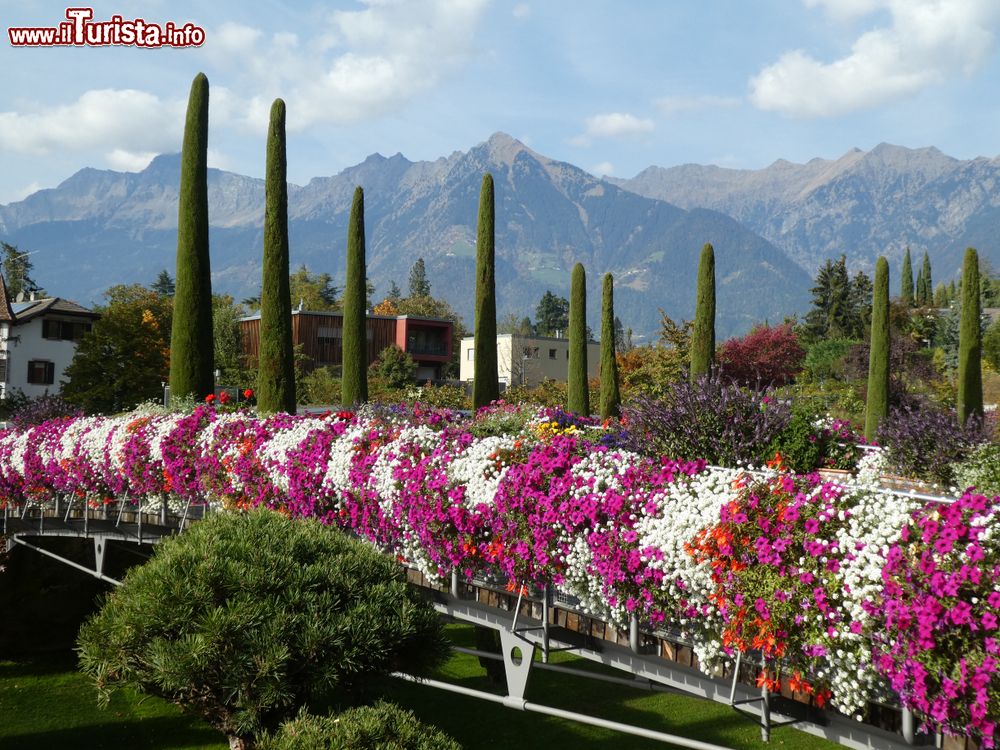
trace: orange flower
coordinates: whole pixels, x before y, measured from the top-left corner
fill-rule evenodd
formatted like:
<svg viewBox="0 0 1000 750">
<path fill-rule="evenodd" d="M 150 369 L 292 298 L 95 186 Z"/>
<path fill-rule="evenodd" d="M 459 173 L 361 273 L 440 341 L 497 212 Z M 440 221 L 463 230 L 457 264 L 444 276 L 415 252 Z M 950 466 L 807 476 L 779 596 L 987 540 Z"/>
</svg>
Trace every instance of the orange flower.
<svg viewBox="0 0 1000 750">
<path fill-rule="evenodd" d="M 789 679 L 788 684 L 792 691 L 808 694 L 811 694 L 813 690 L 812 686 L 805 680 L 802 677 L 800 672 L 796 671 Z"/>
</svg>

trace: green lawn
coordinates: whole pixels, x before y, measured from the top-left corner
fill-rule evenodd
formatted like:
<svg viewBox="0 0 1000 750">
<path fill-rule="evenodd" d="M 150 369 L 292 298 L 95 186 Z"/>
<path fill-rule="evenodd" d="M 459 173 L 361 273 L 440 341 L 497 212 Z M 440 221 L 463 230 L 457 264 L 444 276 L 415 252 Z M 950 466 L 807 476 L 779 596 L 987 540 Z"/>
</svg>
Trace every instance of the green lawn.
<svg viewBox="0 0 1000 750">
<path fill-rule="evenodd" d="M 206 725 L 183 716 L 177 709 L 159 700 L 118 692 L 107 710 L 98 709 L 92 684 L 76 671 L 73 655 L 62 654 L 18 662 L 0 662 L 0 750 L 97 748 L 178 748 L 226 750 L 224 738 Z M 567 721 L 508 709 L 502 706 L 424 686 L 389 679 L 384 686 L 389 698 L 414 711 L 420 719 L 439 726 L 469 749 L 490 748 L 600 750 L 662 748 L 666 745 Z M 758 727 L 722 705 L 668 693 L 660 693 L 535 670 L 529 685 L 528 700 L 736 748 L 761 748 Z M 438 678 L 482 690 L 491 689 L 476 658 L 457 653 L 441 670 Z M 808 750 L 838 747 L 787 727 L 774 730 L 772 746 Z M 448 630 L 455 644 L 473 647 L 473 631 L 469 626 L 451 625 Z M 557 654 L 552 661 L 584 669 L 601 669 L 567 654 Z"/>
<path fill-rule="evenodd" d="M 5 750 L 40 750 L 84 748 L 119 750 L 130 748 L 154 748 L 160 750 L 172 748 L 227 750 L 228 744 L 220 734 L 206 725 L 183 716 L 178 709 L 158 699 L 142 699 L 133 693 L 117 692 L 106 710 L 98 709 L 94 684 L 75 670 L 75 655 L 63 653 L 41 657 L 33 657 L 30 662 L 0 662 L 0 749 Z"/>
</svg>

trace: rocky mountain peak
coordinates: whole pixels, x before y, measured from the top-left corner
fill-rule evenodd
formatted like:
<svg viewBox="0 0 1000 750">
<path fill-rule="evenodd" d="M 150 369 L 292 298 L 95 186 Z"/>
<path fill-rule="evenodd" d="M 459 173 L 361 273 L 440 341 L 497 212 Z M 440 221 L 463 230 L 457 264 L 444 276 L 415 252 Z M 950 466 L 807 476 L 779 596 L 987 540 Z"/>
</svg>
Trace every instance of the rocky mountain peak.
<svg viewBox="0 0 1000 750">
<path fill-rule="evenodd" d="M 482 152 L 489 162 L 501 165 L 512 165 L 519 153 L 526 152 L 543 163 L 547 160 L 527 147 L 524 143 L 503 132 L 496 132 L 485 142 L 474 148 L 472 152 Z"/>
</svg>

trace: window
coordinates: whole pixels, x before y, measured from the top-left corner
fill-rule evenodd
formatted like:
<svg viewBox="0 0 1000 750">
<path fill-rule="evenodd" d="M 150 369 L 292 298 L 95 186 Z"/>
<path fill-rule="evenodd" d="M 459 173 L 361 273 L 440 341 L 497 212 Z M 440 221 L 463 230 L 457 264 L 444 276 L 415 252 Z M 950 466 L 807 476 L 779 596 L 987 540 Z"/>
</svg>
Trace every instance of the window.
<svg viewBox="0 0 1000 750">
<path fill-rule="evenodd" d="M 91 330 L 92 324 L 88 322 L 78 322 L 47 319 L 43 319 L 42 323 L 43 327 L 43 338 L 50 340 L 57 340 L 78 341 L 83 335 Z"/>
<path fill-rule="evenodd" d="M 28 362 L 28 372 L 27 381 L 30 384 L 45 385 L 52 385 L 54 382 L 54 363 L 49 361 L 33 360 Z"/>
<path fill-rule="evenodd" d="M 8 362 L 6 352 L 2 352 L 4 353 L 0 353 L 0 383 L 7 383 Z"/>
<path fill-rule="evenodd" d="M 557 350 L 555 349 L 549 349 L 549 359 L 553 359 L 553 360 L 557 358 Z"/>
<path fill-rule="evenodd" d="M 471 348 L 467 350 L 467 361 L 474 361 L 474 348 Z"/>
<path fill-rule="evenodd" d="M 341 350 L 342 328 L 326 326 L 321 326 L 318 328 L 317 341 L 317 352 L 316 357 L 318 362 L 331 363 L 337 361 L 337 352 Z"/>
</svg>

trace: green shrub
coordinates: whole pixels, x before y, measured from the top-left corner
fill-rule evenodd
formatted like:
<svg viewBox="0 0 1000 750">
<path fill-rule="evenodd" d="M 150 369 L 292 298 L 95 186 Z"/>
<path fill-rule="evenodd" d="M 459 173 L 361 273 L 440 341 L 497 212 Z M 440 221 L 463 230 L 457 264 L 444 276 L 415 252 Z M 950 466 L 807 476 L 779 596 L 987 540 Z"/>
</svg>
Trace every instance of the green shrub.
<svg viewBox="0 0 1000 750">
<path fill-rule="evenodd" d="M 1000 443 L 985 443 L 974 450 L 963 460 L 953 465 L 954 477 L 954 483 L 962 490 L 968 487 L 976 487 L 976 492 L 990 496 L 1000 495 Z"/>
<path fill-rule="evenodd" d="M 386 387 L 393 388 L 404 388 L 413 385 L 417 369 L 417 365 L 410 355 L 394 344 L 381 351 L 377 360 L 370 369 L 385 382 Z"/>
<path fill-rule="evenodd" d="M 407 400 L 436 407 L 460 410 L 467 410 L 471 408 L 471 398 L 461 386 L 448 384 L 440 385 L 434 385 L 427 383 L 407 392 Z"/>
<path fill-rule="evenodd" d="M 318 716 L 301 711 L 296 718 L 283 724 L 278 732 L 262 741 L 258 746 L 260 750 L 460 750 L 461 746 L 453 739 L 436 728 L 419 721 L 413 713 L 388 702 L 381 701 L 371 706 L 357 707 L 336 715 Z"/>
<path fill-rule="evenodd" d="M 292 520 L 274 511 L 258 510 L 247 513 L 215 513 L 180 535 L 162 540 L 150 562 L 129 571 L 120 587 L 109 595 L 101 610 L 81 628 L 78 644 L 82 672 L 92 677 L 105 704 L 114 690 L 124 686 L 171 701 L 226 734 L 232 747 L 251 747 L 255 739 L 295 715 L 302 706 L 356 703 L 376 678 L 397 670 L 424 675 L 446 658 L 448 647 L 438 615 L 407 583 L 395 560 L 333 528 L 308 520 Z"/>
<path fill-rule="evenodd" d="M 804 366 L 808 375 L 812 380 L 821 381 L 831 378 L 839 378 L 843 375 L 844 359 L 855 344 L 862 343 L 854 339 L 839 338 L 819 340 L 808 348 L 804 362 Z"/>
<path fill-rule="evenodd" d="M 296 380 L 299 404 L 311 404 L 336 405 L 341 403 L 341 381 L 340 374 L 327 367 L 319 367 L 308 374 Z"/>
<path fill-rule="evenodd" d="M 772 455 L 779 452 L 785 466 L 799 473 L 810 472 L 822 467 L 826 446 L 825 441 L 820 438 L 817 423 L 823 416 L 820 411 L 808 405 L 793 405 L 791 418 L 788 424 L 774 440 L 768 452 Z"/>
</svg>

